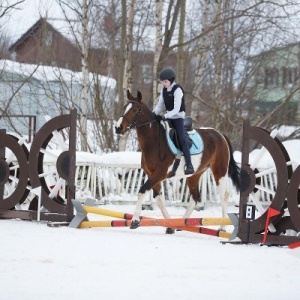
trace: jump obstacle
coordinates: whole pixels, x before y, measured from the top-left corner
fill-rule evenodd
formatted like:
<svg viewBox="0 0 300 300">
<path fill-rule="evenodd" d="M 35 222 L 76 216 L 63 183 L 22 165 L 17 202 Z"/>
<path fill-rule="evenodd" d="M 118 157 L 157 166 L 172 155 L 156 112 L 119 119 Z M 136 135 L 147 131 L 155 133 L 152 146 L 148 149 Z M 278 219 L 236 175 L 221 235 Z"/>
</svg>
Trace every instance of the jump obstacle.
<svg viewBox="0 0 300 300">
<path fill-rule="evenodd" d="M 228 214 L 229 218 L 185 218 L 163 219 L 158 219 L 142 216 L 141 219 L 140 226 L 160 226 L 209 235 L 225 238 L 230 240 L 235 238 L 236 234 L 236 230 L 231 233 L 219 230 L 203 227 L 204 226 L 230 225 L 237 226 L 238 220 L 235 214 Z M 77 212 L 74 218 L 69 225 L 69 227 L 74 228 L 108 227 L 129 227 L 131 224 L 132 214 L 124 213 L 100 208 L 94 207 L 95 203 L 94 199 L 88 199 L 83 206 L 80 201 L 72 199 L 73 205 Z M 124 220 L 111 220 L 89 221 L 87 215 L 89 213 L 118 218 Z"/>
<path fill-rule="evenodd" d="M 87 213 L 96 213 L 126 220 L 122 223 L 113 221 L 96 224 L 104 227 L 129 226 L 132 215 L 106 210 L 99 211 L 96 207 L 84 205 L 84 209 L 78 206 L 76 216 L 74 217 L 72 200 L 75 195 L 76 128 L 76 121 L 77 115 L 76 110 L 72 110 L 70 114 L 56 117 L 47 122 L 34 137 L 30 151 L 23 145 L 22 140 L 8 134 L 4 130 L 0 130 L 0 183 L 4 185 L 9 184 L 12 179 L 18 183 L 9 196 L 4 195 L 4 188 L 0 192 L 0 218 L 4 219 L 43 220 L 49 223 L 64 223 L 70 227 L 79 216 L 83 217 L 75 227 L 91 227 L 92 223 L 87 219 Z M 227 242 L 235 243 L 232 238 L 236 236 L 240 239 L 241 243 L 257 243 L 271 245 L 300 245 L 300 165 L 293 171 L 288 153 L 281 142 L 267 131 L 261 128 L 250 126 L 250 122 L 246 120 L 243 126 L 241 176 L 240 210 L 238 216 L 228 214 L 234 227 L 232 234 L 201 226 L 209 226 L 213 221 L 206 218 L 195 220 L 176 220 L 174 224 L 170 221 L 157 219 L 145 222 L 150 218 L 142 217 L 141 226 L 149 226 L 149 224 L 170 227 L 193 232 L 212 235 L 231 239 Z M 256 164 L 249 164 L 250 145 L 253 141 L 262 145 L 262 149 L 268 152 L 274 160 L 277 176 L 277 185 L 274 191 L 269 208 L 264 209 L 257 199 L 255 211 L 260 211 L 250 220 L 244 213 L 244 209 L 253 206 L 257 189 L 260 185 L 260 179 Z M 67 186 L 66 199 L 62 199 L 59 194 L 49 190 L 43 176 L 43 153 L 51 139 L 64 129 L 70 129 L 69 146 L 57 159 L 56 166 L 60 179 L 65 180 Z M 36 197 L 30 203 L 39 202 L 35 205 L 30 205 L 28 209 L 23 209 L 19 206 L 24 202 L 30 192 L 35 190 L 39 190 Z M 5 154 L 6 149 L 10 149 L 17 159 L 16 166 Z M 17 177 L 11 179 L 12 175 L 14 168 L 18 168 Z M 297 235 L 287 235 L 288 230 L 294 231 Z M 39 211 L 42 205 L 48 212 Z M 196 223 L 199 225 L 188 225 Z"/>
<path fill-rule="evenodd" d="M 20 139 L 7 133 L 5 129 L 0 129 L 0 182 L 1 186 L 0 191 L 0 218 L 5 219 L 11 219 L 16 218 L 24 220 L 29 220 L 61 222 L 70 222 L 73 217 L 73 207 L 71 200 L 75 195 L 75 173 L 76 151 L 76 131 L 77 109 L 72 109 L 70 114 L 57 116 L 47 121 L 34 136 L 30 149 L 24 145 L 25 138 Z M 45 178 L 49 173 L 45 172 L 44 167 L 44 154 L 47 153 L 47 147 L 53 137 L 60 146 L 62 151 L 57 158 L 56 163 L 56 168 L 59 178 L 54 187 L 50 190 Z M 57 191 L 64 181 L 66 185 L 66 195 L 60 195 Z M 31 200 L 27 209 L 27 205 L 21 206 L 30 193 L 35 195 Z M 67 145 L 65 144 L 61 136 L 64 130 L 69 132 Z M 10 193 L 6 196 L 4 187 L 6 184 Z M 46 212 L 41 212 L 41 207 L 45 208 Z M 11 151 L 12 155 L 8 153 L 8 149 Z"/>
</svg>

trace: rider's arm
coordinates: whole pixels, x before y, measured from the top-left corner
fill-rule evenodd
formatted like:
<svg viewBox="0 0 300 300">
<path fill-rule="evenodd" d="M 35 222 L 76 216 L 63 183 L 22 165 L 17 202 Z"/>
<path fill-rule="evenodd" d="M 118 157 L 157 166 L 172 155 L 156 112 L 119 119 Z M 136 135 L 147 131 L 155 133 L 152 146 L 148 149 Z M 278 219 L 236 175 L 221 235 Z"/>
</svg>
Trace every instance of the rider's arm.
<svg viewBox="0 0 300 300">
<path fill-rule="evenodd" d="M 165 108 L 164 100 L 162 94 L 163 94 L 162 91 L 161 91 L 158 102 L 156 106 L 153 111 L 156 115 L 159 115 Z"/>
</svg>

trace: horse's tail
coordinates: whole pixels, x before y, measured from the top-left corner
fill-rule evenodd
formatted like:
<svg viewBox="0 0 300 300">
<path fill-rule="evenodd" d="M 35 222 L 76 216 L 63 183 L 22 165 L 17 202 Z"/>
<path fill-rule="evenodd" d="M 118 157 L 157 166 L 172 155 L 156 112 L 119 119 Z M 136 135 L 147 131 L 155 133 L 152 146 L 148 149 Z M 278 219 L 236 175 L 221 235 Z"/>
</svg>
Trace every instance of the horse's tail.
<svg viewBox="0 0 300 300">
<path fill-rule="evenodd" d="M 233 156 L 233 149 L 231 144 L 228 138 L 224 135 L 228 145 L 230 153 L 230 157 L 228 170 L 228 174 L 232 181 L 234 186 L 235 186 L 237 191 L 240 191 L 240 179 L 241 169 L 237 164 Z"/>
</svg>

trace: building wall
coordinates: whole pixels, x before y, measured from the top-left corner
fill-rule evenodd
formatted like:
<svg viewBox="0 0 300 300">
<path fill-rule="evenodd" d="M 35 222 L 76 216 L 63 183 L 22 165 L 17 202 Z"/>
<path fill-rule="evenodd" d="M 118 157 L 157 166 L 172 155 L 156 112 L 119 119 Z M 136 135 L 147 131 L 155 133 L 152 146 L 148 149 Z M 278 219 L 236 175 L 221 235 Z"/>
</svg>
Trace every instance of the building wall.
<svg viewBox="0 0 300 300">
<path fill-rule="evenodd" d="M 299 89 L 300 83 L 299 77 L 300 73 L 300 44 L 293 44 L 286 47 L 261 54 L 254 59 L 255 63 L 258 63 L 258 69 L 255 75 L 255 80 L 250 84 L 255 86 L 255 95 L 254 95 L 258 111 L 265 115 L 283 103 L 287 98 L 289 101 L 281 111 L 281 115 L 277 118 L 283 118 L 285 113 L 287 119 L 293 119 L 297 113 L 297 109 L 300 99 L 300 93 Z"/>
<path fill-rule="evenodd" d="M 21 44 L 16 47 L 15 51 L 15 59 L 17 62 L 35 64 L 47 65 L 70 69 L 74 71 L 79 71 L 81 68 L 81 58 L 80 51 L 69 41 L 57 32 L 50 29 L 45 31 L 41 28 L 35 32 L 35 33 L 24 40 Z"/>
</svg>

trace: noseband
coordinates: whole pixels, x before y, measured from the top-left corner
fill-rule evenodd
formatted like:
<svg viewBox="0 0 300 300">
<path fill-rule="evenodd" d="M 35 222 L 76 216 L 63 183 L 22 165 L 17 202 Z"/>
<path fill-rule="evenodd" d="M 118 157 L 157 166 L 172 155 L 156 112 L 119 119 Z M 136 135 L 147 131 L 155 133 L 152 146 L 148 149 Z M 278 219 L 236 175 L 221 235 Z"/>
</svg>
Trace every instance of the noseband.
<svg viewBox="0 0 300 300">
<path fill-rule="evenodd" d="M 136 104 L 140 106 L 139 110 L 133 118 L 131 122 L 128 119 L 125 115 L 120 116 L 122 117 L 126 120 L 129 125 L 127 125 L 127 129 L 128 127 L 131 131 L 131 129 L 136 128 L 153 123 L 156 120 L 154 119 L 152 120 L 144 123 L 138 124 L 137 123 L 142 115 L 143 115 L 143 109 L 142 111 L 143 105 L 138 102 L 134 101 L 128 101 L 129 103 Z"/>
</svg>

